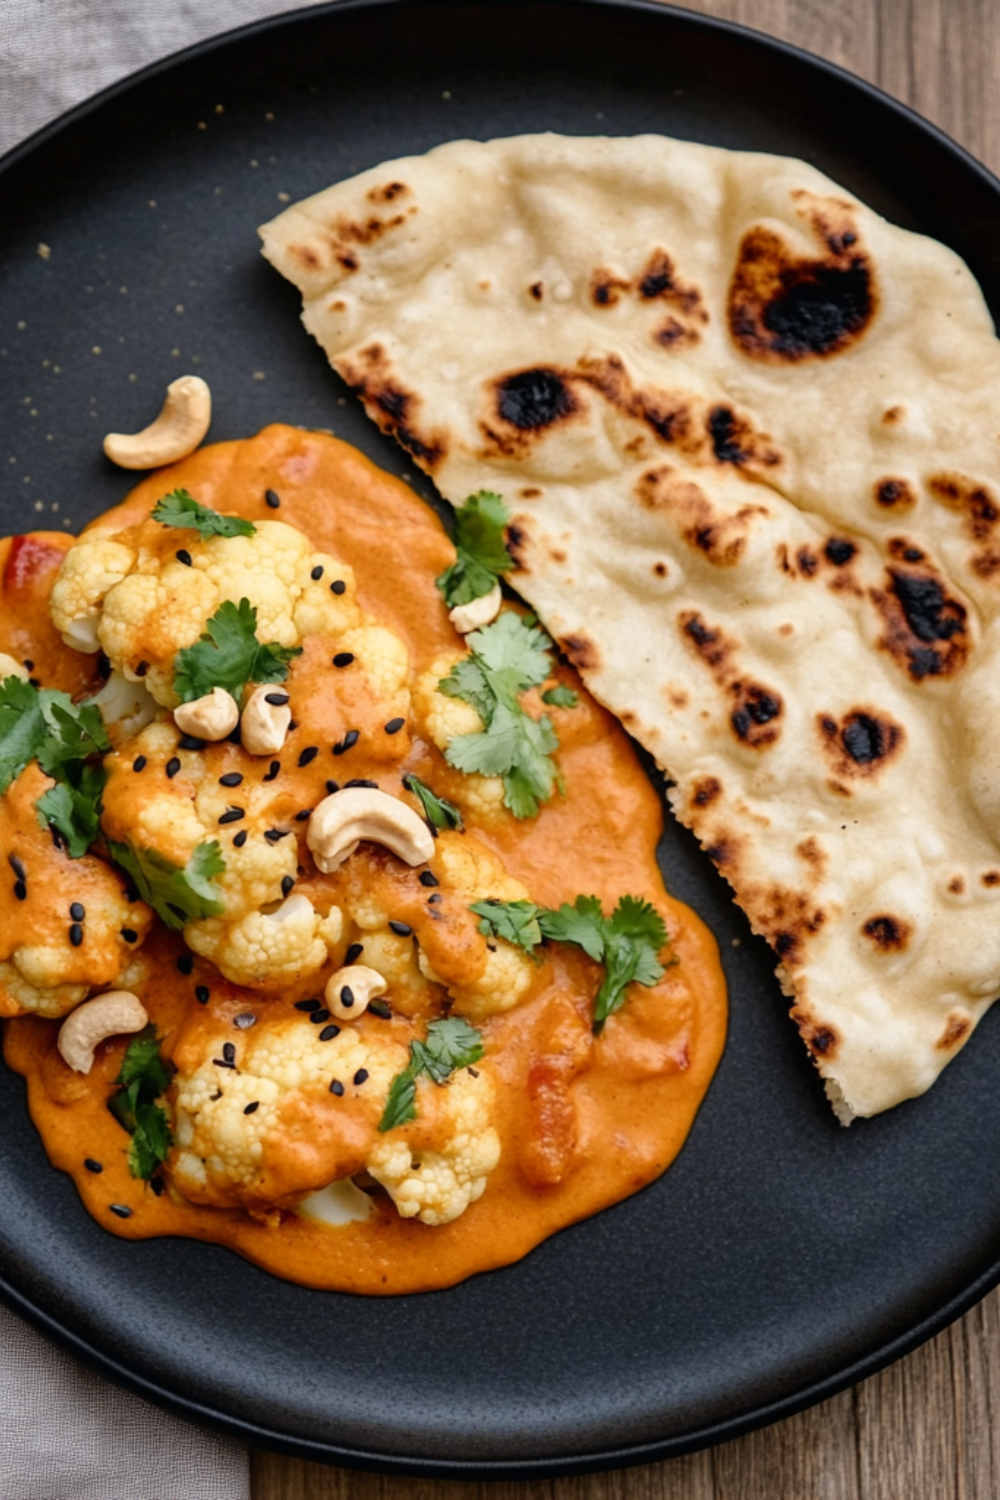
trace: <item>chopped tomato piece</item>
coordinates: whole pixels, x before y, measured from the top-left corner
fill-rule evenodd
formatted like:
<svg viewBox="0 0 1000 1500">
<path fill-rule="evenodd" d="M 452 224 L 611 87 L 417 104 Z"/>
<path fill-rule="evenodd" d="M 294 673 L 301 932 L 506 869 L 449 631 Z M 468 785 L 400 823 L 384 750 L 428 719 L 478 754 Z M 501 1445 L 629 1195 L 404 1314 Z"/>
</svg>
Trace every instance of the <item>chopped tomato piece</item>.
<svg viewBox="0 0 1000 1500">
<path fill-rule="evenodd" d="M 28 535 L 13 537 L 3 575 L 3 593 L 9 596 L 33 592 L 39 581 L 49 576 L 61 563 L 66 552 L 57 546 Z"/>
</svg>

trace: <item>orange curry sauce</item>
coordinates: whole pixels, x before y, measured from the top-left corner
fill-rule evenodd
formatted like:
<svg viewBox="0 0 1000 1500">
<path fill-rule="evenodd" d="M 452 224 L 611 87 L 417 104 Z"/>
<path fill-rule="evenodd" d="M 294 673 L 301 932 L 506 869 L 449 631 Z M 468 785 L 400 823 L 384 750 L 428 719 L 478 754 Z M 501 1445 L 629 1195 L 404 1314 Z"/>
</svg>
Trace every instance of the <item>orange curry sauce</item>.
<svg viewBox="0 0 1000 1500">
<path fill-rule="evenodd" d="M 24 1016 L 4 1022 L 6 1061 L 27 1079 L 30 1110 L 53 1165 L 71 1175 L 89 1211 L 105 1229 L 127 1238 L 176 1235 L 223 1243 L 276 1275 L 315 1287 L 371 1294 L 406 1293 L 437 1288 L 518 1259 L 548 1235 L 637 1191 L 669 1167 L 687 1135 L 722 1052 L 726 1021 L 725 987 L 714 939 L 693 912 L 665 894 L 654 854 L 662 823 L 661 805 L 619 724 L 590 698 L 570 668 L 558 672 L 580 694 L 578 708 L 550 710 L 561 745 L 556 757 L 566 785 L 531 821 L 503 818 L 475 830 L 538 901 L 551 907 L 594 892 L 608 913 L 625 892 L 653 900 L 666 920 L 674 961 L 656 987 L 631 986 L 625 1006 L 593 1040 L 588 1021 L 602 971 L 577 949 L 557 944 L 546 947 L 535 997 L 482 1024 L 486 1065 L 494 1069 L 501 1156 L 482 1197 L 451 1223 L 437 1228 L 401 1218 L 381 1192 L 369 1221 L 334 1227 L 282 1212 L 261 1223 L 240 1209 L 205 1208 L 154 1192 L 127 1172 L 128 1137 L 107 1108 L 127 1039 L 102 1044 L 89 1076 L 70 1072 L 55 1048 L 59 1022 Z M 144 518 L 162 495 L 183 485 L 204 505 L 255 520 L 284 519 L 355 569 L 360 604 L 402 637 L 410 652 L 411 680 L 459 643 L 433 581 L 455 556 L 437 517 L 407 488 L 346 444 L 327 436 L 275 424 L 251 440 L 213 445 L 144 480 L 109 517 L 123 528 Z M 43 685 L 88 692 L 96 659 L 65 650 L 48 619 L 47 599 L 67 536 L 41 533 L 25 542 L 0 542 L 0 650 L 31 662 Z M 323 975 L 276 994 L 239 990 L 200 958 L 190 978 L 177 972 L 182 939 L 160 928 L 144 945 L 155 977 L 139 989 L 168 1058 L 182 1036 L 197 1041 L 198 1030 L 247 1009 L 261 1016 L 322 989 Z M 427 897 L 416 870 L 362 849 L 376 879 L 392 881 L 394 906 L 415 928 Z M 461 779 L 434 746 L 415 736 L 403 765 L 450 798 Z M 282 773 L 296 807 L 315 800 L 314 775 L 297 769 L 293 734 Z M 306 651 L 288 678 L 294 717 L 296 688 L 317 690 Z M 304 1131 L 338 1103 L 325 1092 L 302 1102 Z M 0 939 L 9 953 L 19 913 L 9 894 L 0 907 Z M 412 1034 L 404 1017 L 388 1022 L 365 1015 L 355 1025 L 390 1026 L 403 1042 Z M 381 768 L 359 748 L 350 774 L 377 777 Z M 209 1006 L 198 1006 L 192 988 L 200 979 L 212 988 Z M 403 1129 L 423 1147 L 420 1119 Z M 280 510 L 266 507 L 268 489 L 280 496 Z M 110 1204 L 130 1207 L 129 1219 L 114 1216 Z M 104 1165 L 99 1175 L 85 1169 L 85 1157 Z"/>
</svg>

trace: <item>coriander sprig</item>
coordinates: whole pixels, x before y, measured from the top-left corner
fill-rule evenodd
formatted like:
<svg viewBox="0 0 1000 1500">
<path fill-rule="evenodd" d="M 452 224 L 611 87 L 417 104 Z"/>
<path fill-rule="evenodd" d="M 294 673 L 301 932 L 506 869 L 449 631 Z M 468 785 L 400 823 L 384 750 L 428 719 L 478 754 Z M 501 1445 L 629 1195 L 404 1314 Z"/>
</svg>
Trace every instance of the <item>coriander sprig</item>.
<svg viewBox="0 0 1000 1500">
<path fill-rule="evenodd" d="M 384 1132 L 416 1120 L 416 1081 L 423 1074 L 439 1085 L 445 1084 L 453 1072 L 476 1063 L 483 1055 L 482 1034 L 461 1018 L 451 1017 L 434 1021 L 429 1025 L 425 1041 L 414 1040 L 410 1045 L 410 1061 L 408 1067 L 393 1078 L 378 1129 Z"/>
<path fill-rule="evenodd" d="M 455 512 L 454 540 L 457 556 L 455 562 L 437 578 L 436 583 L 449 609 L 472 602 L 490 592 L 500 577 L 514 566 L 514 560 L 505 546 L 505 529 L 509 521 L 509 515 L 501 495 L 486 491 L 481 491 L 466 500 Z"/>
<path fill-rule="evenodd" d="M 169 1087 L 171 1074 L 159 1051 L 159 1040 L 154 1026 L 150 1024 L 129 1043 L 116 1081 L 120 1090 L 109 1099 L 110 1111 L 132 1137 L 128 1155 L 128 1168 L 133 1177 L 149 1181 L 166 1159 L 173 1139 L 166 1111 L 156 1103 Z"/>
<path fill-rule="evenodd" d="M 247 683 L 278 684 L 287 678 L 290 662 L 302 652 L 302 647 L 284 647 L 275 641 L 263 646 L 256 637 L 257 610 L 246 597 L 237 605 L 225 600 L 206 624 L 206 628 L 198 642 L 177 652 L 175 660 L 174 688 L 182 702 L 191 702 L 220 687 L 230 692 L 239 706 Z"/>
<path fill-rule="evenodd" d="M 253 523 L 240 517 L 224 516 L 209 508 L 202 505 L 184 488 L 179 488 L 159 500 L 151 513 L 151 518 L 171 527 L 197 530 L 202 538 L 218 535 L 222 537 L 251 536 L 257 532 Z"/>
<path fill-rule="evenodd" d="M 41 689 L 13 675 L 0 681 L 0 795 L 5 791 L 32 759 L 37 761 L 43 772 L 57 783 L 35 802 L 40 823 L 50 825 L 72 858 L 84 855 L 99 832 L 100 803 L 107 777 L 97 758 L 111 748 L 99 710 L 91 704 L 75 704 L 66 693 L 52 689 Z"/>
<path fill-rule="evenodd" d="M 462 812 L 455 804 L 444 798 L 439 797 L 433 790 L 412 773 L 402 778 L 402 785 L 413 794 L 420 803 L 425 818 L 434 836 L 441 830 L 451 829 L 461 832 L 464 826 Z"/>
<path fill-rule="evenodd" d="M 112 859 L 132 880 L 139 895 L 172 930 L 180 930 L 188 921 L 221 914 L 224 909 L 222 894 L 213 878 L 225 872 L 226 864 L 217 841 L 199 843 L 182 869 L 153 849 L 137 847 L 130 842 L 120 843 L 109 841 L 108 847 Z"/>
</svg>

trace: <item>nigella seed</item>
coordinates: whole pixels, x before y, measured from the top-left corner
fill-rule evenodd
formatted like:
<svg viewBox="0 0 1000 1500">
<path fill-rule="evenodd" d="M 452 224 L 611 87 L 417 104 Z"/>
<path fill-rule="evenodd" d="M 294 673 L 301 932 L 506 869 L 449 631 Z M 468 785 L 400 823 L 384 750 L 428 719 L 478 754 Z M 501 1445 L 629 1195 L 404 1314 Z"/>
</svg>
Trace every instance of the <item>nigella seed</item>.
<svg viewBox="0 0 1000 1500">
<path fill-rule="evenodd" d="M 230 1060 L 222 1058 L 217 1058 L 212 1060 L 213 1065 L 228 1069 L 235 1070 L 235 1063 Z"/>
<path fill-rule="evenodd" d="M 290 695 L 287 693 L 277 691 L 265 694 L 265 702 L 273 706 L 286 706 L 290 700 Z"/>
<path fill-rule="evenodd" d="M 128 1207 L 121 1204 L 114 1203 L 109 1206 L 112 1213 L 123 1219 L 128 1219 L 132 1214 L 132 1210 Z"/>
<path fill-rule="evenodd" d="M 406 720 L 402 717 L 396 717 L 389 721 L 384 726 L 385 732 L 390 735 L 397 734 L 403 727 Z"/>
<path fill-rule="evenodd" d="M 22 901 L 26 899 L 27 895 L 26 883 L 20 879 L 15 882 L 13 889 L 16 899 Z"/>
<path fill-rule="evenodd" d="M 230 1063 L 235 1063 L 236 1052 L 235 1045 L 231 1042 L 226 1042 L 223 1047 L 223 1058 Z"/>
<path fill-rule="evenodd" d="M 78 902 L 72 902 L 69 908 L 69 913 L 72 919 L 77 922 L 81 922 L 85 919 L 86 913 L 84 906 Z"/>
<path fill-rule="evenodd" d="M 23 659 L 23 665 L 26 670 L 30 672 L 33 671 L 35 664 L 33 660 L 27 659 Z"/>
<path fill-rule="evenodd" d="M 327 793 L 331 795 L 337 793 L 340 789 L 339 783 L 336 781 L 331 779 L 326 781 L 325 788 Z"/>
<path fill-rule="evenodd" d="M 69 927 L 69 938 L 70 942 L 74 947 L 78 947 L 82 944 L 83 938 L 83 929 L 81 923 L 75 922 Z"/>
<path fill-rule="evenodd" d="M 281 769 L 281 763 L 277 760 L 273 760 L 270 764 L 269 769 L 262 781 L 269 782 L 276 778 Z"/>
<path fill-rule="evenodd" d="M 168 779 L 173 779 L 179 772 L 181 768 L 181 763 L 178 757 L 172 757 L 168 762 L 165 769 L 166 775 Z"/>
<path fill-rule="evenodd" d="M 333 1079 L 329 1087 L 329 1091 L 334 1095 L 338 1097 L 342 1096 L 344 1092 L 344 1086 L 338 1079 Z"/>
<path fill-rule="evenodd" d="M 324 1042 L 332 1039 L 340 1034 L 340 1027 L 333 1022 L 323 1028 L 320 1032 L 318 1039 Z"/>
<path fill-rule="evenodd" d="M 303 749 L 298 758 L 298 765 L 300 768 L 308 765 L 315 759 L 318 753 L 318 747 L 314 746 L 310 746 Z"/>
<path fill-rule="evenodd" d="M 8 861 L 17 878 L 22 881 L 26 881 L 26 872 L 25 867 L 21 859 L 15 854 L 12 853 L 8 855 Z"/>
<path fill-rule="evenodd" d="M 265 831 L 264 838 L 273 845 L 288 835 L 289 830 L 270 829 Z"/>
<path fill-rule="evenodd" d="M 233 846 L 236 848 L 242 848 L 246 843 L 248 835 L 247 830 L 242 830 L 233 838 Z"/>
<path fill-rule="evenodd" d="M 331 591 L 336 595 L 343 595 L 346 590 L 346 583 L 342 580 L 337 580 L 330 584 Z"/>
<path fill-rule="evenodd" d="M 147 675 L 149 668 L 149 663 L 143 659 L 137 665 L 134 670 L 136 676 L 142 678 Z"/>
<path fill-rule="evenodd" d="M 422 872 L 418 878 L 421 884 L 426 887 L 435 887 L 439 885 L 439 881 L 432 871 L 428 870 Z"/>
<path fill-rule="evenodd" d="M 189 975 L 192 973 L 194 961 L 193 955 L 189 953 L 184 953 L 177 958 L 176 965 L 179 972 L 184 975 Z"/>
<path fill-rule="evenodd" d="M 225 787 L 234 787 L 240 785 L 243 779 L 243 775 L 238 772 L 230 772 L 219 778 L 219 784 Z"/>
<path fill-rule="evenodd" d="M 373 780 L 362 778 L 357 778 L 346 781 L 345 788 L 363 788 L 378 789 L 378 783 Z"/>
<path fill-rule="evenodd" d="M 184 735 L 178 742 L 178 748 L 183 750 L 194 751 L 200 751 L 204 750 L 206 742 L 205 740 L 194 736 Z"/>
<path fill-rule="evenodd" d="M 245 1106 L 243 1111 L 244 1115 L 250 1115 L 256 1112 L 259 1107 L 259 1101 L 254 1101 Z"/>
<path fill-rule="evenodd" d="M 310 1014 L 309 1018 L 311 1023 L 315 1025 L 321 1025 L 331 1019 L 329 1010 L 322 1007 Z"/>
<path fill-rule="evenodd" d="M 124 941 L 131 944 L 137 941 L 138 936 L 137 932 L 129 928 L 121 928 L 120 934 Z"/>
<path fill-rule="evenodd" d="M 295 878 L 289 874 L 282 878 L 281 887 L 283 897 L 287 897 L 293 888 L 295 883 Z"/>
<path fill-rule="evenodd" d="M 403 921 L 391 920 L 389 924 L 390 929 L 399 936 L 411 936 L 413 931 L 412 927 Z"/>
<path fill-rule="evenodd" d="M 155 1196 L 160 1197 L 164 1190 L 164 1185 L 161 1177 L 158 1174 L 149 1180 L 149 1185 Z"/>
<path fill-rule="evenodd" d="M 103 1170 L 103 1164 L 89 1157 L 84 1160 L 84 1165 L 87 1170 L 94 1174 L 100 1174 Z"/>
<path fill-rule="evenodd" d="M 295 821 L 303 822 L 309 819 L 312 813 L 312 808 L 307 808 L 299 811 L 295 816 Z"/>
<path fill-rule="evenodd" d="M 41 687 L 41 680 L 31 675 L 28 680 L 30 686 L 37 688 Z"/>
<path fill-rule="evenodd" d="M 433 904 L 438 903 L 442 900 L 442 896 L 440 892 L 428 896 L 428 904 Z"/>
<path fill-rule="evenodd" d="M 132 768 L 134 772 L 141 772 L 145 767 L 147 763 L 147 759 L 144 755 L 140 755 L 132 762 Z"/>
<path fill-rule="evenodd" d="M 280 498 L 276 492 L 272 489 L 267 489 L 265 493 L 265 501 L 269 508 L 276 509 L 280 507 Z"/>
<path fill-rule="evenodd" d="M 307 999 L 294 1003 L 294 1008 L 300 1011 L 309 1012 L 314 1012 L 320 1008 L 321 1002 L 317 999 Z"/>
<path fill-rule="evenodd" d="M 192 561 L 191 554 L 185 549 L 178 549 L 175 554 L 178 561 L 187 566 L 192 566 Z"/>
<path fill-rule="evenodd" d="M 371 1000 L 368 1007 L 369 1013 L 374 1015 L 379 1018 L 386 1020 L 391 1019 L 392 1012 L 390 1007 L 386 1002 L 378 1000 Z"/>
<path fill-rule="evenodd" d="M 314 581 L 318 581 L 322 578 L 324 571 L 323 565 L 316 565 L 311 571 L 311 579 Z"/>
<path fill-rule="evenodd" d="M 346 1008 L 352 1008 L 355 1002 L 355 998 L 352 990 L 349 986 L 345 985 L 341 988 L 339 997 L 342 1005 Z"/>
<path fill-rule="evenodd" d="M 343 651 L 336 654 L 332 659 L 333 665 L 338 668 L 345 668 L 352 664 L 355 658 L 353 652 Z"/>
<path fill-rule="evenodd" d="M 350 945 L 345 956 L 345 965 L 349 966 L 355 963 L 358 958 L 364 951 L 364 945 L 358 941 Z"/>
<path fill-rule="evenodd" d="M 469 1066 L 467 1070 L 469 1074 L 475 1078 L 479 1078 L 479 1071 L 473 1067 Z"/>
<path fill-rule="evenodd" d="M 247 1029 L 255 1024 L 257 1019 L 255 1014 L 250 1012 L 243 1012 L 233 1018 L 233 1024 L 240 1030 Z"/>
<path fill-rule="evenodd" d="M 359 731 L 351 728 L 339 743 L 333 746 L 333 751 L 334 755 L 338 756 L 353 748 L 357 743 L 360 736 Z"/>
<path fill-rule="evenodd" d="M 218 820 L 219 825 L 224 825 L 240 821 L 245 817 L 245 809 L 237 807 L 230 807 Z"/>
<path fill-rule="evenodd" d="M 355 1072 L 353 1079 L 354 1086 L 360 1086 L 367 1081 L 369 1074 L 368 1070 L 364 1068 L 360 1068 Z"/>
<path fill-rule="evenodd" d="M 200 985 L 195 988 L 195 995 L 197 1002 L 203 1005 L 208 1003 L 210 996 L 210 991 L 208 986 Z"/>
</svg>

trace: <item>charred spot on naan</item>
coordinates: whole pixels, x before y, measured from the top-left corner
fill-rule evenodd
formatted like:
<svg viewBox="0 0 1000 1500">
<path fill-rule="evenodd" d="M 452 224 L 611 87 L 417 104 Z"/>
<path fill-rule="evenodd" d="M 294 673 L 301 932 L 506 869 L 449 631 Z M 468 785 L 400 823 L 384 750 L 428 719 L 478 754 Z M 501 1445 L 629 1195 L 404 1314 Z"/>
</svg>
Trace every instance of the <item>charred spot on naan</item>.
<svg viewBox="0 0 1000 1500">
<path fill-rule="evenodd" d="M 876 481 L 874 488 L 875 503 L 884 509 L 911 509 L 916 503 L 917 498 L 914 488 L 906 478 L 887 477 Z"/>
<path fill-rule="evenodd" d="M 838 719 L 833 714 L 819 713 L 816 720 L 823 751 L 833 774 L 847 780 L 872 779 L 902 754 L 906 739 L 905 730 L 886 713 L 870 706 L 864 706 L 853 709 Z"/>
<path fill-rule="evenodd" d="M 937 1050 L 950 1050 L 970 1034 L 973 1023 L 972 1017 L 964 1010 L 955 1010 L 948 1013 L 944 1031 L 935 1045 Z"/>
<path fill-rule="evenodd" d="M 600 670 L 602 662 L 601 654 L 595 642 L 581 629 L 577 629 L 574 633 L 561 637 L 558 644 L 570 662 L 582 673 Z"/>
<path fill-rule="evenodd" d="M 1000 503 L 987 485 L 958 474 L 941 473 L 930 477 L 927 482 L 930 493 L 941 503 L 961 514 L 963 529 L 968 537 L 980 546 L 969 557 L 969 567 L 979 578 L 990 578 L 1000 570 L 1000 550 L 995 544 L 997 525 L 1000 520 Z"/>
<path fill-rule="evenodd" d="M 791 1016 L 798 1024 L 800 1035 L 816 1060 L 828 1060 L 834 1058 L 840 1042 L 840 1035 L 834 1026 L 824 1023 L 818 1023 L 809 1018 L 807 1014 L 798 1007 L 794 1007 L 791 1012 Z"/>
<path fill-rule="evenodd" d="M 902 952 L 907 948 L 912 931 L 911 925 L 902 918 L 889 913 L 879 913 L 868 919 L 862 926 L 861 933 L 870 940 L 878 952 L 885 954 Z"/>
<path fill-rule="evenodd" d="M 612 307 L 618 304 L 622 296 L 631 290 L 632 284 L 630 280 L 604 268 L 597 268 L 591 277 L 590 290 L 591 301 L 598 308 Z"/>
<path fill-rule="evenodd" d="M 498 377 L 488 384 L 486 401 L 487 413 L 479 425 L 486 441 L 481 457 L 523 460 L 540 438 L 585 413 L 586 408 L 572 373 L 549 366 L 535 366 Z"/>
<path fill-rule="evenodd" d="M 737 644 L 726 638 L 721 628 L 709 626 L 698 611 L 683 611 L 678 618 L 682 636 L 698 657 L 711 671 L 718 685 L 725 689 L 732 703 L 729 718 L 730 728 L 739 742 L 753 749 L 765 749 L 777 742 L 782 730 L 783 703 L 780 695 L 776 690 L 743 677 L 736 668 Z"/>
<path fill-rule="evenodd" d="M 653 250 L 638 280 L 637 291 L 641 300 L 648 302 L 660 300 L 702 323 L 707 324 L 710 318 L 701 293 L 693 283 L 686 281 L 678 275 L 672 259 L 665 250 L 658 248 Z"/>
<path fill-rule="evenodd" d="M 1000 870 L 992 869 L 984 872 L 980 878 L 982 885 L 988 888 L 992 888 L 1000 885 Z"/>
<path fill-rule="evenodd" d="M 394 372 L 384 348 L 376 342 L 359 351 L 355 362 L 342 358 L 337 364 L 338 371 L 351 389 L 359 395 L 367 411 L 383 432 L 390 434 L 424 467 L 433 471 L 446 455 L 446 444 L 442 435 L 418 430 L 416 418 L 423 404 L 418 395 L 405 389 Z"/>
<path fill-rule="evenodd" d="M 931 677 L 953 677 L 965 664 L 971 645 L 968 628 L 968 612 L 962 603 L 949 595 L 931 565 L 921 568 L 887 567 L 888 584 L 883 588 L 868 590 L 886 629 L 877 644 L 917 683 Z"/>
<path fill-rule="evenodd" d="M 716 510 L 702 488 L 698 484 L 670 465 L 663 465 L 642 475 L 636 485 L 635 492 L 640 503 L 646 510 L 670 514 L 677 523 L 682 537 L 687 544 L 701 553 L 716 567 L 731 567 L 737 564 L 745 549 L 753 519 L 771 515 L 765 506 L 747 503 L 730 514 Z M 654 569 L 658 576 L 667 576 L 665 564 L 655 564 Z"/>
<path fill-rule="evenodd" d="M 738 414 L 729 406 L 720 404 L 712 407 L 707 414 L 706 428 L 714 456 L 718 462 L 741 468 L 754 465 L 771 468 L 781 464 L 781 456 L 766 436 L 757 432 L 747 417 Z"/>
<path fill-rule="evenodd" d="M 764 936 L 787 968 L 792 968 L 803 961 L 808 942 L 819 933 L 827 920 L 827 913 L 816 901 L 814 893 L 776 884 L 763 887 L 750 887 L 743 904 L 755 930 Z"/>
<path fill-rule="evenodd" d="M 770 363 L 791 363 L 839 355 L 861 338 L 873 320 L 877 307 L 874 268 L 861 244 L 850 205 L 836 199 L 820 199 L 801 191 L 794 193 L 799 214 L 808 220 L 820 252 L 814 256 L 798 256 L 775 230 L 758 224 L 742 238 L 728 296 L 728 319 L 732 339 L 747 357 Z"/>
</svg>

